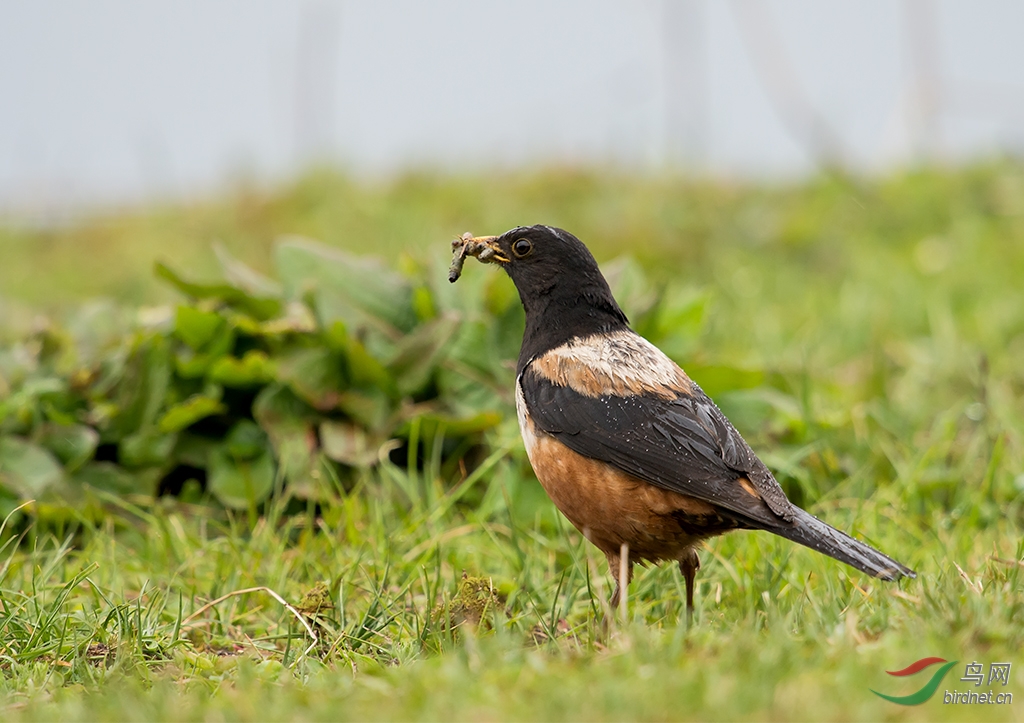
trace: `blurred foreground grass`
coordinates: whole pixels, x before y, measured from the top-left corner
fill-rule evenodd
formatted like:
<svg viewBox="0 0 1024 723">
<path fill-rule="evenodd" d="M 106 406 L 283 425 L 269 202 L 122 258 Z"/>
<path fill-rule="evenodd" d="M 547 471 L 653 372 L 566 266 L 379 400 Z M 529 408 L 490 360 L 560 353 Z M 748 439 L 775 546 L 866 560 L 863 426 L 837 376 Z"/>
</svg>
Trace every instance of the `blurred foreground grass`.
<svg viewBox="0 0 1024 723">
<path fill-rule="evenodd" d="M 1024 715 L 1024 543 L 1024 167 L 1007 163 L 956 170 L 919 171 L 872 181 L 832 176 L 789 187 L 757 187 L 572 172 L 462 179 L 413 176 L 373 189 L 322 173 L 275 193 L 247 191 L 207 203 L 100 218 L 52 231 L 0 230 L 0 328 L 10 341 L 31 332 L 37 309 L 61 315 L 90 295 L 109 295 L 125 306 L 165 302 L 171 293 L 152 282 L 151 265 L 159 257 L 196 278 L 214 274 L 213 240 L 262 271 L 270 268 L 273 241 L 281 234 L 298 233 L 400 265 L 399 255 L 444 272 L 450 238 L 464 230 L 493 234 L 522 223 L 564 226 L 587 242 L 603 264 L 625 253 L 639 260 L 651 281 L 631 286 L 621 263 L 617 283 L 626 310 L 647 308 L 650 295 L 663 294 L 684 313 L 648 319 L 648 330 L 722 406 L 798 502 L 919 570 L 920 579 L 895 586 L 875 582 L 810 551 L 761 534 L 737 533 L 712 542 L 702 556 L 697 629 L 684 630 L 678 573 L 672 568 L 641 570 L 631 590 L 630 621 L 603 635 L 599 623 L 610 585 L 604 565 L 555 513 L 529 473 L 511 422 L 493 433 L 494 466 L 467 489 L 429 453 L 419 469 L 385 464 L 364 473 L 353 490 L 293 515 L 271 501 L 256 519 L 185 502 L 108 500 L 109 516 L 56 527 L 24 524 L 0 552 L 0 666 L 5 720 L 184 719 L 663 719 L 1020 720 Z M 909 694 L 923 682 L 883 674 L 932 654 L 960 662 L 943 684 L 959 691 L 965 662 L 1014 662 L 1008 690 L 1021 699 L 1008 706 L 947 706 L 937 697 L 914 709 L 877 699 L 868 689 Z M 488 607 L 495 631 L 451 634 L 448 616 L 463 572 L 490 579 L 499 595 Z M 263 590 L 240 594 L 203 609 L 225 594 L 266 585 L 295 605 L 321 580 L 329 589 L 315 647 L 295 616 Z M 496 274 L 471 263 L 467 277 Z"/>
</svg>

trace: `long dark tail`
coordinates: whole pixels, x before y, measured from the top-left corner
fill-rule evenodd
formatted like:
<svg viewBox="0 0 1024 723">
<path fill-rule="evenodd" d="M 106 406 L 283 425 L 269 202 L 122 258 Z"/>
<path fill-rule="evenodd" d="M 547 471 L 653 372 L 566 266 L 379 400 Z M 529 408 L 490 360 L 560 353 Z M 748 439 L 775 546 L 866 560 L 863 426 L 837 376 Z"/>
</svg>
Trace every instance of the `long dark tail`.
<svg viewBox="0 0 1024 723">
<path fill-rule="evenodd" d="M 916 572 L 869 546 L 834 528 L 799 508 L 795 508 L 796 517 L 792 526 L 764 528 L 769 531 L 834 558 L 877 578 L 890 581 L 897 580 L 903 577 L 916 578 Z"/>
</svg>

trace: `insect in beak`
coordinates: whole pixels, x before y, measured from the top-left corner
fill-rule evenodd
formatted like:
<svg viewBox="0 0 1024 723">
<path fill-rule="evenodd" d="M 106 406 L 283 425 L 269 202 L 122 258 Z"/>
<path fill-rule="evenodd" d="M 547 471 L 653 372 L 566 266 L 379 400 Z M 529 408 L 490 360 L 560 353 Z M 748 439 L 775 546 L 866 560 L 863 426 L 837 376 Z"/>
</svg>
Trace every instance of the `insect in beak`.
<svg viewBox="0 0 1024 723">
<path fill-rule="evenodd" d="M 467 232 L 458 238 L 452 241 L 453 258 L 449 271 L 449 281 L 454 283 L 461 275 L 466 256 L 473 256 L 483 263 L 507 263 L 511 260 L 506 256 L 496 242 L 497 236 L 474 237 L 471 233 Z"/>
</svg>

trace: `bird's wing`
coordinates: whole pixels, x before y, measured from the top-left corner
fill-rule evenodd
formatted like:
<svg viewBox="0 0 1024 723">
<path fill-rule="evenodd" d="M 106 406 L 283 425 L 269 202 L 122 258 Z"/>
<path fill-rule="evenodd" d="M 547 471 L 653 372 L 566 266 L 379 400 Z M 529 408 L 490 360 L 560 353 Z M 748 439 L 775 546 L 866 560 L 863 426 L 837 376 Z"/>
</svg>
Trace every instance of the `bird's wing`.
<svg viewBox="0 0 1024 723">
<path fill-rule="evenodd" d="M 693 382 L 658 389 L 657 382 L 634 394 L 620 384 L 609 385 L 607 394 L 590 384 L 584 389 L 567 377 L 544 373 L 552 365 L 530 364 L 519 377 L 519 383 L 526 408 L 534 425 L 581 455 L 605 462 L 659 487 L 700 499 L 740 516 L 755 527 L 783 527 L 795 519 L 795 510 L 774 478 L 715 404 Z M 587 363 L 576 355 L 575 363 Z M 662 355 L 659 364 L 668 360 Z"/>
</svg>

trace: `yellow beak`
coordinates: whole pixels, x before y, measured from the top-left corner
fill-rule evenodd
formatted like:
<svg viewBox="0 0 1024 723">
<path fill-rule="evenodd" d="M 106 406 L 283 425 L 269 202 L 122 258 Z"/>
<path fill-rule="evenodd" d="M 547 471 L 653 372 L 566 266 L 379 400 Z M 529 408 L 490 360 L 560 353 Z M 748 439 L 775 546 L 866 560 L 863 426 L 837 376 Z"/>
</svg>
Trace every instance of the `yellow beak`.
<svg viewBox="0 0 1024 723">
<path fill-rule="evenodd" d="M 463 240 L 467 246 L 467 255 L 475 256 L 480 261 L 486 263 L 507 263 L 511 260 L 506 256 L 497 243 L 498 236 L 482 236 L 480 237 L 471 237 Z"/>
</svg>

